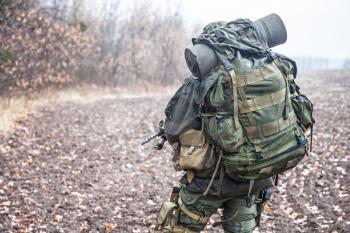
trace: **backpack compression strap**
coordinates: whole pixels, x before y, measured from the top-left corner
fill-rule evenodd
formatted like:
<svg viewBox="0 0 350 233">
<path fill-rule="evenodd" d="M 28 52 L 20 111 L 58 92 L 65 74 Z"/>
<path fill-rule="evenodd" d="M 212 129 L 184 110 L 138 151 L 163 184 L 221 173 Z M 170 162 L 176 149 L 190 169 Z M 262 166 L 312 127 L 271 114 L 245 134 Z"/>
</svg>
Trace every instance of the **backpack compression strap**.
<svg viewBox="0 0 350 233">
<path fill-rule="evenodd" d="M 274 64 L 278 67 L 284 78 L 286 86 L 285 98 L 284 115 L 284 119 L 286 120 L 289 116 L 288 112 L 289 110 L 289 87 L 288 78 L 288 74 L 287 70 L 285 66 L 280 59 L 281 59 L 278 54 L 275 53 L 270 50 L 269 52 L 271 57 L 273 60 Z"/>
<path fill-rule="evenodd" d="M 234 129 L 239 129 L 240 127 L 239 119 L 238 118 L 238 114 L 237 87 L 237 79 L 235 71 L 232 65 L 229 60 L 229 59 L 233 59 L 233 55 L 231 51 L 225 50 L 226 56 L 222 54 L 217 51 L 216 52 L 217 57 L 219 58 L 224 67 L 224 68 L 229 74 L 231 78 L 232 92 L 233 112 L 234 125 Z"/>
</svg>

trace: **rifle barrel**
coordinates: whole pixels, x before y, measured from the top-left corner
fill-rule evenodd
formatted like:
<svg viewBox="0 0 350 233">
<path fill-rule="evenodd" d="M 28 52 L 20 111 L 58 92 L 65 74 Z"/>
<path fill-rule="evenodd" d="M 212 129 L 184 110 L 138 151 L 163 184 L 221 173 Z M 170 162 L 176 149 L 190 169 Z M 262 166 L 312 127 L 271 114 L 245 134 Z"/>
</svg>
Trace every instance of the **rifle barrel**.
<svg viewBox="0 0 350 233">
<path fill-rule="evenodd" d="M 152 140 L 158 136 L 159 136 L 159 133 L 156 134 L 151 136 L 147 138 L 143 141 L 142 141 L 141 145 L 143 145 L 147 143 Z"/>
</svg>

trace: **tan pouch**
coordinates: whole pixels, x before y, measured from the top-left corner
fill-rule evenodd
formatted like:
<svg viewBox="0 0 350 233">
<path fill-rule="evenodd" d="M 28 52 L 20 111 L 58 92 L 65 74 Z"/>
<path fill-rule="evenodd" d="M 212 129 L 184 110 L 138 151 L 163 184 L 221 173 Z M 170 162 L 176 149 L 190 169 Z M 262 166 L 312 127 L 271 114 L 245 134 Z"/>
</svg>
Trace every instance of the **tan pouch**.
<svg viewBox="0 0 350 233">
<path fill-rule="evenodd" d="M 157 224 L 155 228 L 157 230 L 163 230 L 163 232 L 168 232 L 166 231 L 172 232 L 172 228 L 177 225 L 177 213 L 178 207 L 175 203 L 168 201 L 163 203 L 158 213 L 157 218 Z"/>
<path fill-rule="evenodd" d="M 182 170 L 196 169 L 197 170 L 207 169 L 213 166 L 214 162 L 214 158 L 213 147 L 209 145 L 203 134 L 202 130 L 194 130 L 192 129 L 185 132 L 179 136 L 180 146 L 180 158 L 179 165 Z"/>
</svg>

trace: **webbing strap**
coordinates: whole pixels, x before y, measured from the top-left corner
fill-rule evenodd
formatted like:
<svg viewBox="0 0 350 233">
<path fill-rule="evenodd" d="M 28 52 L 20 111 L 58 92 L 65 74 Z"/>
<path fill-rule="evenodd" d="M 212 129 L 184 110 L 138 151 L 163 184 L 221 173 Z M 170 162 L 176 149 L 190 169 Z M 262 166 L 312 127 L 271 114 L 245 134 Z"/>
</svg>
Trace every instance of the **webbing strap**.
<svg viewBox="0 0 350 233">
<path fill-rule="evenodd" d="M 237 148 L 247 142 L 247 139 L 245 137 L 241 138 L 235 145 L 235 148 Z"/>
<path fill-rule="evenodd" d="M 286 79 L 288 75 L 288 73 L 285 67 L 278 57 L 275 57 L 273 60 L 274 63 L 283 74 L 285 77 Z"/>
<path fill-rule="evenodd" d="M 247 72 L 243 75 L 238 75 L 237 82 L 237 87 L 241 87 L 244 86 L 269 78 L 275 74 L 276 74 L 276 69 L 278 69 L 274 63 L 273 62 L 271 66 L 265 66 L 261 68 L 252 70 Z"/>
<path fill-rule="evenodd" d="M 243 87 L 238 87 L 238 92 L 240 96 L 242 104 L 245 104 L 247 100 L 247 98 Z M 254 117 L 252 113 L 250 112 L 247 113 L 247 114 L 249 122 L 251 123 L 249 124 L 255 126 L 256 124 L 255 118 Z"/>
<path fill-rule="evenodd" d="M 296 117 L 293 111 L 288 114 L 289 116 L 286 120 L 283 116 L 277 120 L 258 126 L 246 127 L 246 132 L 249 139 L 255 138 L 259 138 L 269 136 L 279 132 L 295 123 L 296 121 Z"/>
<path fill-rule="evenodd" d="M 289 105 L 289 88 L 288 77 L 288 73 L 285 66 L 283 64 L 278 56 L 276 57 L 274 57 L 273 61 L 274 63 L 282 73 L 283 76 L 285 81 L 286 87 L 285 98 L 284 115 L 284 117 L 285 121 L 288 117 Z"/>
<path fill-rule="evenodd" d="M 234 128 L 234 129 L 238 129 L 240 125 L 239 123 L 238 114 L 238 106 L 237 89 L 237 78 L 234 69 L 230 69 L 232 70 L 227 70 L 231 78 L 232 85 L 232 89 L 233 95 L 232 93 L 233 110 Z"/>
<path fill-rule="evenodd" d="M 242 113 L 252 112 L 253 111 L 271 106 L 282 102 L 286 100 L 285 99 L 286 88 L 281 89 L 281 90 L 261 96 L 257 96 L 252 99 L 246 99 L 248 100 L 242 102 L 239 107 L 239 112 Z"/>
<path fill-rule="evenodd" d="M 220 149 L 218 161 L 217 161 L 213 174 L 207 187 L 203 194 L 205 196 L 207 195 L 212 185 L 218 170 L 221 162 L 223 151 L 224 150 Z"/>
<path fill-rule="evenodd" d="M 249 188 L 247 197 L 246 206 L 248 208 L 250 208 L 252 204 L 251 195 L 252 190 L 255 182 L 255 180 L 249 180 Z"/>
<path fill-rule="evenodd" d="M 243 87 L 238 87 L 238 91 L 243 105 L 247 105 L 247 98 Z M 247 112 L 247 116 L 251 126 L 257 126 L 257 123 L 251 111 L 249 112 Z M 261 149 L 259 152 L 258 148 L 260 148 L 259 144 L 260 144 L 259 140 L 256 140 L 255 145 L 256 152 L 257 156 L 257 158 L 260 157 L 261 151 Z"/>
<path fill-rule="evenodd" d="M 200 215 L 195 213 L 191 211 L 186 207 L 180 197 L 178 200 L 178 201 L 180 208 L 187 216 L 196 221 L 204 224 L 208 222 L 209 218 L 210 217 Z"/>
</svg>

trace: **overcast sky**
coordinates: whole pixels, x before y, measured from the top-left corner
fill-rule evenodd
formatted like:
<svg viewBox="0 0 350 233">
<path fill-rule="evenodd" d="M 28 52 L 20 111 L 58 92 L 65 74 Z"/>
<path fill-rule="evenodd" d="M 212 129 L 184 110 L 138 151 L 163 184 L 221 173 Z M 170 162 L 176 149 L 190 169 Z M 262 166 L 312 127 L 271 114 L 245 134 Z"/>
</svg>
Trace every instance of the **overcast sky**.
<svg viewBox="0 0 350 233">
<path fill-rule="evenodd" d="M 288 34 L 288 39 L 285 44 L 274 48 L 274 50 L 293 57 L 323 57 L 331 59 L 342 59 L 350 57 L 350 0 L 292 0 L 288 1 L 284 0 L 214 0 L 120 0 L 122 4 L 128 8 L 135 4 L 139 4 L 145 1 L 156 7 L 161 9 L 176 8 L 183 14 L 188 25 L 198 24 L 203 26 L 213 21 L 221 20 L 226 21 L 231 21 L 237 18 L 247 18 L 255 20 L 271 13 L 276 13 L 281 16 L 286 26 Z M 95 6 L 105 1 L 113 1 L 111 0 L 88 0 Z M 103 15 L 103 8 L 101 10 Z"/>
<path fill-rule="evenodd" d="M 199 23 L 203 25 L 213 21 L 220 20 L 229 21 L 238 18 L 247 18 L 255 20 L 273 12 L 281 16 L 286 26 L 288 33 L 288 39 L 286 44 L 276 47 L 275 50 L 290 56 L 307 56 L 335 58 L 341 58 L 350 57 L 350 0 L 295 0 L 291 1 L 275 0 L 251 0 L 247 1 L 239 0 L 217 0 L 213 1 L 195 0 L 173 0 L 181 2 L 183 12 L 188 23 Z M 158 2 L 163 0 L 152 0 Z"/>
</svg>

